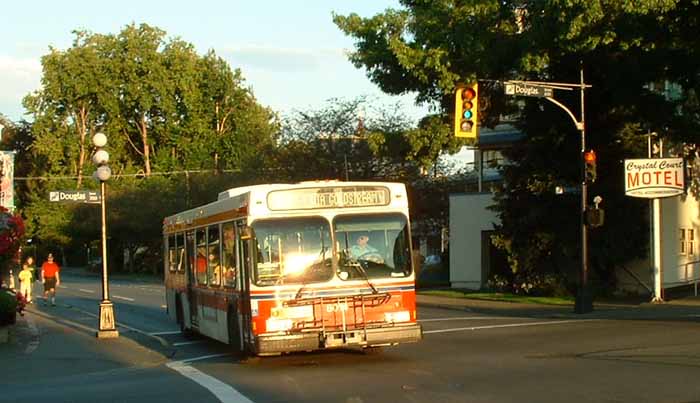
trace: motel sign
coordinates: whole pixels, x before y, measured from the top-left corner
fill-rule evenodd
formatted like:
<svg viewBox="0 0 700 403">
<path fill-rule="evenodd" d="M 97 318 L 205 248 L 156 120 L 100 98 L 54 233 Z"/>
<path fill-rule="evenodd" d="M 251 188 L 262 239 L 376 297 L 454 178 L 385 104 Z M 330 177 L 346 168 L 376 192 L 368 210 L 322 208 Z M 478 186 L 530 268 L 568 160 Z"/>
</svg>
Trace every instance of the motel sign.
<svg viewBox="0 0 700 403">
<path fill-rule="evenodd" d="M 633 159 L 625 160 L 625 193 L 627 196 L 643 198 L 658 198 L 669 197 L 679 195 L 684 192 L 684 163 L 682 158 L 655 158 L 651 159 Z"/>
</svg>

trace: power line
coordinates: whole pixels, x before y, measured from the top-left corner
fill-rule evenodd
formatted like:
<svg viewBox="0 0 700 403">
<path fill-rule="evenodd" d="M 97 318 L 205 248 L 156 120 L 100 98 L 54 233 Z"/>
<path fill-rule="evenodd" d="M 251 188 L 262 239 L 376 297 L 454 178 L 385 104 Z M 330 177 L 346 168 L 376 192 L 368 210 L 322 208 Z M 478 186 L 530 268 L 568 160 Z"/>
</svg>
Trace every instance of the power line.
<svg viewBox="0 0 700 403">
<path fill-rule="evenodd" d="M 183 170 L 177 171 L 151 172 L 150 176 L 159 176 L 180 174 L 201 173 L 211 173 L 215 172 L 230 173 L 242 172 L 240 169 L 226 169 L 222 170 L 210 169 L 200 169 L 196 170 Z M 15 176 L 13 179 L 16 181 L 21 181 L 42 180 L 46 181 L 59 180 L 68 180 L 72 179 L 77 180 L 79 177 L 76 175 L 72 176 L 35 176 L 19 177 Z M 126 174 L 117 174 L 111 176 L 114 178 L 141 177 L 146 178 L 147 176 L 144 172 L 138 172 L 140 173 Z M 89 178 L 89 176 L 82 175 L 83 178 Z"/>
</svg>

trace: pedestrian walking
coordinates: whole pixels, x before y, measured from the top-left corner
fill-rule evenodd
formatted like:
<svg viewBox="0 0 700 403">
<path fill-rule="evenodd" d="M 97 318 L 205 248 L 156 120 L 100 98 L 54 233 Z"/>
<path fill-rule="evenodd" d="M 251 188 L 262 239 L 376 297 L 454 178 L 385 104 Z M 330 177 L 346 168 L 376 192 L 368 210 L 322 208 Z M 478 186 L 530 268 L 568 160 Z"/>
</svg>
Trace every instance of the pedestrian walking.
<svg viewBox="0 0 700 403">
<path fill-rule="evenodd" d="M 25 262 L 18 276 L 20 284 L 20 293 L 24 296 L 27 303 L 32 303 L 32 292 L 33 276 L 31 271 Z"/>
<path fill-rule="evenodd" d="M 46 306 L 49 301 L 49 295 L 50 297 L 51 306 L 55 306 L 56 287 L 60 284 L 60 268 L 58 264 L 54 262 L 54 259 L 52 253 L 48 253 L 47 260 L 42 265 L 42 272 L 41 277 L 44 288 L 44 302 Z"/>
<path fill-rule="evenodd" d="M 32 281 L 39 281 L 39 278 L 36 272 L 36 267 L 34 262 L 34 258 L 32 256 L 28 256 L 26 259 L 25 263 L 29 270 L 31 271 L 32 275 Z"/>
</svg>

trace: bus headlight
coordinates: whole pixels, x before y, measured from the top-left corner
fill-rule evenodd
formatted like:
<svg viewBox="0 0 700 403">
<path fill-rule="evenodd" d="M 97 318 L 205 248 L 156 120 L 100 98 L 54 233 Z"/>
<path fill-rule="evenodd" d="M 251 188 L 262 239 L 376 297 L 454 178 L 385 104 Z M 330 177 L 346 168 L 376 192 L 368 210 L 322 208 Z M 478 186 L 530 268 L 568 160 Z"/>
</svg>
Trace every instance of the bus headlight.
<svg viewBox="0 0 700 403">
<path fill-rule="evenodd" d="M 396 312 L 387 312 L 383 315 L 385 315 L 385 321 L 393 323 L 398 322 L 406 322 L 410 321 L 410 315 L 409 311 L 398 311 Z"/>
<path fill-rule="evenodd" d="M 266 322 L 266 332 L 276 332 L 285 331 L 291 329 L 293 324 L 291 319 L 287 319 L 269 318 Z"/>
</svg>

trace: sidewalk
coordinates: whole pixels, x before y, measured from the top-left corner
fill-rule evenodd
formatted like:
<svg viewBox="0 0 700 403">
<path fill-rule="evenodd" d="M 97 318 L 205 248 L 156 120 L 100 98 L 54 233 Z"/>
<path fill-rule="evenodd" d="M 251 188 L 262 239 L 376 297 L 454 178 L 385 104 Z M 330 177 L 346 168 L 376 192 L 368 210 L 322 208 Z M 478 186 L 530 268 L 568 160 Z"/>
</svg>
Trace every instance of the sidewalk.
<svg viewBox="0 0 700 403">
<path fill-rule="evenodd" d="M 56 307 L 31 306 L 23 318 L 18 316 L 16 324 L 6 328 L 9 337 L 6 343 L 0 343 L 0 361 L 14 369 L 3 374 L 2 384 L 17 386 L 45 381 L 56 377 L 73 376 L 80 377 L 90 373 L 96 373 L 134 368 L 144 368 L 158 366 L 169 360 L 174 351 L 162 345 L 150 337 L 119 327 L 119 339 L 97 339 L 96 334 L 98 319 L 61 303 Z"/>
<path fill-rule="evenodd" d="M 416 297 L 418 306 L 448 309 L 496 315 L 551 317 L 571 316 L 584 318 L 597 317 L 612 319 L 673 319 L 700 316 L 700 297 L 691 296 L 672 300 L 662 303 L 643 302 L 622 300 L 618 301 L 610 300 L 594 301 L 594 311 L 586 314 L 575 314 L 573 305 L 552 305 L 528 303 L 517 303 L 498 301 L 494 301 L 426 295 L 419 292 Z"/>
</svg>

